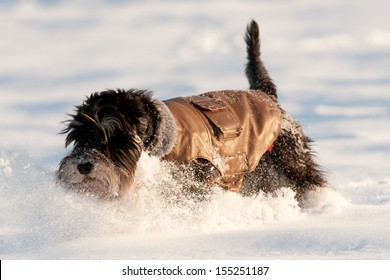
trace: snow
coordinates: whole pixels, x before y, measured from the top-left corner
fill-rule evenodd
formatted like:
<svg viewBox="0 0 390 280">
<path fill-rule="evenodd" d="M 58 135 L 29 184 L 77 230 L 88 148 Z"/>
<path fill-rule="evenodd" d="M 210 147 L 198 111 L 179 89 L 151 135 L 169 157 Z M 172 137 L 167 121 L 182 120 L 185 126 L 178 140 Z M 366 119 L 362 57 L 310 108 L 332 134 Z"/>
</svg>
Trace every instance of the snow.
<svg viewBox="0 0 390 280">
<path fill-rule="evenodd" d="M 0 259 L 390 259 L 390 98 L 389 37 L 388 12 L 390 4 L 387 0 L 367 1 L 256 1 L 107 1 L 67 1 L 19 1 L 0 2 L 0 97 Z M 247 198 L 217 190 L 207 200 L 198 202 L 183 196 L 179 190 L 185 180 L 175 180 L 168 175 L 170 165 L 143 154 L 136 175 L 136 188 L 125 201 L 108 203 L 66 192 L 56 185 L 54 173 L 58 163 L 68 151 L 64 147 L 64 135 L 57 134 L 64 128 L 62 123 L 87 94 L 109 88 L 143 88 L 153 90 L 158 98 L 162 99 L 220 89 L 248 88 L 243 72 L 246 54 L 243 38 L 246 25 L 251 19 L 257 20 L 261 29 L 263 59 L 279 89 L 279 94 L 284 108 L 299 120 L 307 134 L 314 138 L 319 161 L 327 173 L 331 188 L 312 193 L 304 210 L 298 207 L 291 190 L 281 189 L 278 197 L 263 195 Z"/>
</svg>

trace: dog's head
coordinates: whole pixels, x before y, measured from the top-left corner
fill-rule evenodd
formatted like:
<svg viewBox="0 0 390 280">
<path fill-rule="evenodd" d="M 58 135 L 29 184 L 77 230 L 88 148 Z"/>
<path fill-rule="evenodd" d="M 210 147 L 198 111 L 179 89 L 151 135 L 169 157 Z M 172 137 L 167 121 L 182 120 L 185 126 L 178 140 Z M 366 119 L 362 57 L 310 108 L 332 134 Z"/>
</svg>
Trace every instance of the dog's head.
<svg viewBox="0 0 390 280">
<path fill-rule="evenodd" d="M 58 174 L 58 182 L 65 187 L 78 192 L 85 192 L 103 198 L 111 199 L 123 195 L 133 182 L 137 162 L 140 157 L 142 150 L 151 150 L 156 141 L 158 127 L 160 115 L 158 112 L 156 102 L 148 91 L 134 90 L 110 90 L 91 94 L 80 106 L 76 106 L 76 111 L 71 120 L 67 121 L 66 126 L 62 133 L 67 134 L 65 146 L 73 144 L 73 151 L 60 162 Z"/>
</svg>

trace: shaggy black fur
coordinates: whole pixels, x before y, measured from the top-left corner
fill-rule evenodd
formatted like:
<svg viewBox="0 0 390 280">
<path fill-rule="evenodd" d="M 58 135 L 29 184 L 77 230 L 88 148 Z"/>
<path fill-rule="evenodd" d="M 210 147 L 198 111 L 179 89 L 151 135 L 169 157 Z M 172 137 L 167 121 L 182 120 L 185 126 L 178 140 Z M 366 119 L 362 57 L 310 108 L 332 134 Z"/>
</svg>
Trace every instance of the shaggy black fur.
<svg viewBox="0 0 390 280">
<path fill-rule="evenodd" d="M 62 167 L 69 158 L 77 158 L 80 162 L 77 166 L 78 171 L 83 174 L 89 174 L 93 168 L 92 162 L 104 157 L 110 160 L 114 164 L 115 170 L 110 171 L 121 174 L 119 181 L 121 185 L 130 184 L 133 180 L 134 174 L 138 160 L 142 151 L 151 149 L 156 139 L 156 125 L 161 122 L 160 117 L 151 92 L 144 90 L 137 90 L 133 89 L 126 91 L 119 89 L 93 93 L 89 96 L 82 105 L 76 107 L 76 113 L 71 116 L 72 120 L 68 121 L 67 126 L 61 133 L 67 134 L 65 145 L 67 146 L 74 142 L 74 148 L 71 154 L 60 163 L 59 179 L 63 181 L 61 175 Z M 88 154 L 93 150 L 98 156 L 92 157 Z M 82 184 L 78 184 L 78 187 L 82 187 Z"/>
<path fill-rule="evenodd" d="M 135 169 L 142 151 L 159 156 L 165 155 L 176 141 L 174 122 L 166 106 L 160 101 L 154 99 L 149 91 L 131 89 L 127 91 L 121 90 L 108 90 L 103 92 L 91 94 L 82 105 L 76 107 L 76 111 L 62 133 L 66 134 L 66 146 L 74 143 L 74 150 L 61 161 L 58 173 L 58 178 L 61 184 L 76 190 L 99 194 L 103 198 L 121 197 L 133 182 Z M 245 176 L 244 184 L 240 192 L 244 195 L 254 195 L 261 191 L 272 193 L 282 187 L 288 187 L 294 190 L 299 201 L 303 200 L 307 191 L 326 186 L 326 181 L 323 174 L 313 158 L 313 152 L 311 148 L 311 139 L 304 134 L 301 128 L 285 111 L 281 109 L 283 115 L 281 131 L 271 150 L 265 153 L 254 171 Z M 264 92 L 277 102 L 278 96 L 276 87 L 269 75 L 260 58 L 260 49 L 259 30 L 257 22 L 253 21 L 248 25 L 245 37 L 248 61 L 246 67 L 245 72 L 250 84 L 250 89 Z M 207 162 L 199 160 L 191 163 L 184 169 L 191 173 L 191 177 L 205 182 L 217 171 Z"/>
<path fill-rule="evenodd" d="M 250 89 L 260 90 L 267 94 L 274 99 L 277 99 L 277 92 L 276 87 L 269 75 L 260 58 L 260 48 L 259 29 L 257 24 L 254 20 L 247 26 L 247 31 L 245 35 L 245 40 L 247 47 L 247 57 L 248 61 L 245 70 L 246 75 L 248 79 L 250 85 Z"/>
<path fill-rule="evenodd" d="M 100 92 L 96 92 L 90 95 L 82 105 L 76 107 L 76 114 L 70 115 L 74 119 L 68 122 L 68 126 L 61 133 L 68 133 L 66 140 L 66 147 L 74 141 L 76 149 L 82 148 L 95 149 L 110 155 L 113 160 L 124 167 L 128 166 L 129 159 L 129 155 L 120 151 L 132 150 L 135 148 L 135 153 L 140 154 L 142 149 L 148 149 L 156 136 L 154 133 L 158 121 L 156 113 L 157 109 L 153 104 L 152 93 L 144 90 L 137 90 L 133 89 L 126 91 L 119 89 L 117 91 L 111 90 Z M 138 140 L 142 141 L 143 146 Z M 139 139 L 133 136 L 139 136 Z"/>
<path fill-rule="evenodd" d="M 291 187 L 296 193 L 296 197 L 301 202 L 307 192 L 326 185 L 326 180 L 323 173 L 313 159 L 314 153 L 311 147 L 312 140 L 305 135 L 300 125 L 296 122 L 281 108 L 283 114 L 282 129 L 278 137 L 273 146 L 272 151 L 266 153 L 261 160 L 255 171 L 246 177 L 244 188 L 240 192 L 244 194 L 249 195 L 257 193 L 261 190 L 267 192 L 272 192 L 282 187 Z M 247 53 L 248 61 L 246 67 L 246 74 L 250 84 L 250 88 L 260 90 L 266 93 L 276 101 L 278 96 L 276 87 L 260 59 L 260 50 L 259 29 L 256 22 L 252 21 L 248 26 L 245 38 L 247 46 Z"/>
</svg>

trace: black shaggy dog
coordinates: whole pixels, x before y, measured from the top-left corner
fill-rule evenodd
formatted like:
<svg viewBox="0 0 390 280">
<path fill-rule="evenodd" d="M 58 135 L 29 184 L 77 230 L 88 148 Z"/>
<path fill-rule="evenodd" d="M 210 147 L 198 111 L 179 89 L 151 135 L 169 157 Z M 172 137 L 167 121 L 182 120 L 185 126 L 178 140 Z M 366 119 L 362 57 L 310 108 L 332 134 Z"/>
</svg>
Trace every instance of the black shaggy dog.
<svg viewBox="0 0 390 280">
<path fill-rule="evenodd" d="M 246 195 L 251 195 L 261 192 L 273 193 L 279 188 L 288 187 L 296 191 L 296 197 L 301 203 L 307 192 L 326 185 L 326 181 L 320 169 L 313 159 L 313 152 L 310 146 L 312 141 L 303 132 L 300 126 L 279 106 L 276 87 L 271 79 L 260 58 L 259 28 L 256 22 L 252 21 L 248 26 L 245 38 L 248 58 L 245 72 L 250 84 L 250 90 L 230 90 L 210 92 L 195 96 L 183 97 L 162 101 L 153 98 L 150 92 L 143 90 L 109 90 L 92 94 L 81 105 L 76 107 L 76 112 L 62 132 L 66 134 L 66 146 L 74 143 L 73 151 L 61 161 L 58 172 L 58 180 L 64 187 L 80 192 L 90 193 L 106 199 L 122 198 L 132 186 L 138 161 L 143 151 L 181 166 L 191 166 L 187 169 L 197 181 L 204 182 L 204 188 L 209 188 L 212 184 Z"/>
</svg>

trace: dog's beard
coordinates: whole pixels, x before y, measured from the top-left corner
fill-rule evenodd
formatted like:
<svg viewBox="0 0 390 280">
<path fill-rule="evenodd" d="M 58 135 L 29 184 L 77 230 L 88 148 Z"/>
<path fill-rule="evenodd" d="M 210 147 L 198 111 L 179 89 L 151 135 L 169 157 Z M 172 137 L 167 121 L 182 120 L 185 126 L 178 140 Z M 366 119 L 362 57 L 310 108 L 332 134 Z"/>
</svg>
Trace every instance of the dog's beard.
<svg viewBox="0 0 390 280">
<path fill-rule="evenodd" d="M 60 162 L 59 170 L 57 175 L 59 184 L 69 190 L 79 193 L 84 193 L 92 196 L 96 196 L 103 199 L 114 199 L 119 197 L 122 193 L 125 185 L 130 185 L 133 180 L 134 174 L 117 166 L 107 157 L 95 149 L 91 150 L 74 151 Z"/>
</svg>

